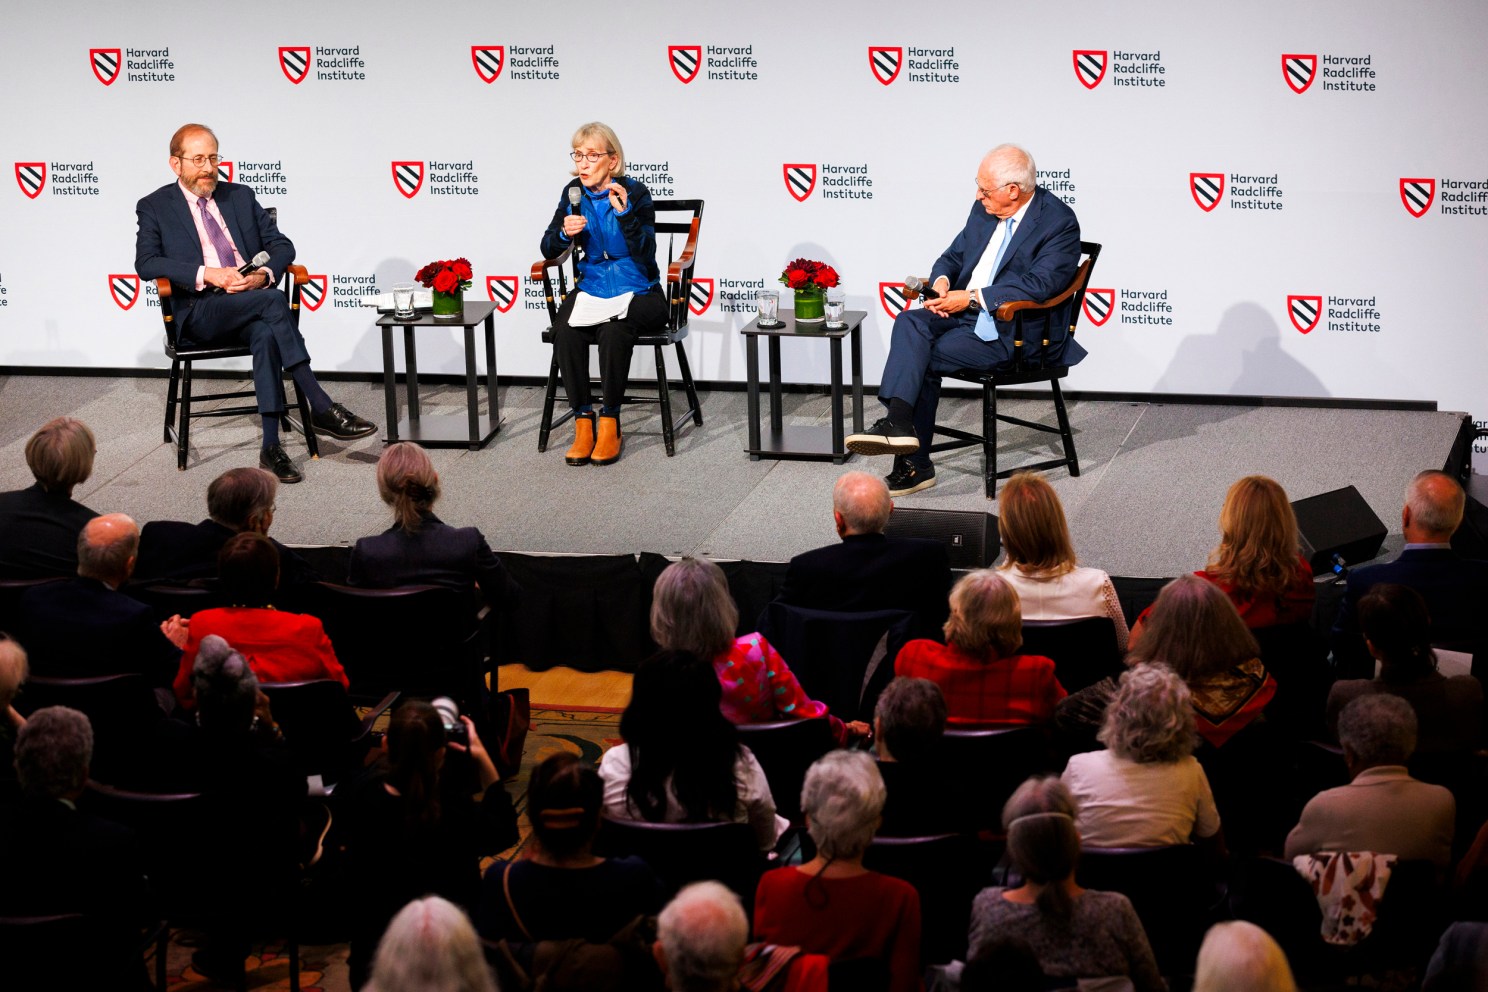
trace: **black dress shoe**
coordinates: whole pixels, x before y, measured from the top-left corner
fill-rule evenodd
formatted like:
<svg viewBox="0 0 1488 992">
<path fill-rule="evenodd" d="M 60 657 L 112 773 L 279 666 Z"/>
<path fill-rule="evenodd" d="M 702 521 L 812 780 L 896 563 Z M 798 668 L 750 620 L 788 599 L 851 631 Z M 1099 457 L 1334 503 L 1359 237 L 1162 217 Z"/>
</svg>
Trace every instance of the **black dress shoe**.
<svg viewBox="0 0 1488 992">
<path fill-rule="evenodd" d="M 274 474 L 281 483 L 292 484 L 303 481 L 303 475 L 298 471 L 281 445 L 276 444 L 269 447 L 263 448 L 260 455 L 260 467 Z"/>
<path fill-rule="evenodd" d="M 317 434 L 339 440 L 353 440 L 368 436 L 376 432 L 377 428 L 373 423 L 357 416 L 339 403 L 333 403 L 328 409 L 320 413 L 312 413 L 311 420 L 313 429 Z"/>
</svg>

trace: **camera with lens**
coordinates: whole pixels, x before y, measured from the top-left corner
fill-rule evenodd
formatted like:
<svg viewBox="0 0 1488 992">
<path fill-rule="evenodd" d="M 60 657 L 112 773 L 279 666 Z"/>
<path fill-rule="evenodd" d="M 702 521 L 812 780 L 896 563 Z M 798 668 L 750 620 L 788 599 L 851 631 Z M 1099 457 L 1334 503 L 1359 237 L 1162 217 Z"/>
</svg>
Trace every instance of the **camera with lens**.
<svg viewBox="0 0 1488 992">
<path fill-rule="evenodd" d="M 440 697 L 432 700 L 432 705 L 440 715 L 447 742 L 457 743 L 465 746 L 469 746 L 469 736 L 467 728 L 460 716 L 460 711 L 457 703 L 449 697 Z"/>
</svg>

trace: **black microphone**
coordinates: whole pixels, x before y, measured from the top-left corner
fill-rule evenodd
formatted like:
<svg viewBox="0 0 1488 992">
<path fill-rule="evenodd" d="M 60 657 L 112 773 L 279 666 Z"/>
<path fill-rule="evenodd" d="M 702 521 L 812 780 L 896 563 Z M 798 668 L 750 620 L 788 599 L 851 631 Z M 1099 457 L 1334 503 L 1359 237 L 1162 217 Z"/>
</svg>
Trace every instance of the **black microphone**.
<svg viewBox="0 0 1488 992">
<path fill-rule="evenodd" d="M 568 199 L 570 207 L 570 214 L 576 216 L 581 216 L 581 202 L 582 194 L 579 187 L 575 186 L 568 189 Z"/>
<path fill-rule="evenodd" d="M 907 290 L 917 293 L 927 300 L 939 298 L 942 294 L 931 286 L 926 284 L 918 276 L 910 275 L 905 278 L 904 283 Z"/>
<path fill-rule="evenodd" d="M 239 274 L 246 276 L 263 267 L 270 259 L 269 253 L 265 251 L 260 251 L 248 262 L 238 269 Z"/>
</svg>

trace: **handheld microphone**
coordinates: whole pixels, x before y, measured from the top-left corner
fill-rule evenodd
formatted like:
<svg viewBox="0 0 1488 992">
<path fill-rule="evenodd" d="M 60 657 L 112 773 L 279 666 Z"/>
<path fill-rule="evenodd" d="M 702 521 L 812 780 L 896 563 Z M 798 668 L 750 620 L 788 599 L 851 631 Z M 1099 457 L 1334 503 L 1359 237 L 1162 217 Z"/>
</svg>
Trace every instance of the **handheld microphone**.
<svg viewBox="0 0 1488 992">
<path fill-rule="evenodd" d="M 939 298 L 942 294 L 917 276 L 912 275 L 905 277 L 904 284 L 907 290 L 919 294 L 926 300 Z"/>
<path fill-rule="evenodd" d="M 570 187 L 567 192 L 571 215 L 577 216 L 581 215 L 581 203 L 582 193 L 578 186 Z"/>
<path fill-rule="evenodd" d="M 249 261 L 237 270 L 242 275 L 247 275 L 263 267 L 270 259 L 269 253 L 265 251 L 260 251 Z"/>
</svg>

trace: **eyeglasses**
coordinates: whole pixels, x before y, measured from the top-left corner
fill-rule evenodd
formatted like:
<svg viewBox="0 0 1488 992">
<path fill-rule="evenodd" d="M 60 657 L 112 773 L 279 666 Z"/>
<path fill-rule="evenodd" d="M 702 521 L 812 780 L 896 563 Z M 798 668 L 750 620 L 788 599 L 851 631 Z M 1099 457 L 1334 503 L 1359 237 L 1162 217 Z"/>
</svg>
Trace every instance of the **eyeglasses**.
<svg viewBox="0 0 1488 992">
<path fill-rule="evenodd" d="M 595 163 L 602 159 L 615 153 L 612 152 L 586 152 L 575 150 L 568 156 L 576 163 L 583 161 L 590 163 Z"/>
<path fill-rule="evenodd" d="M 986 198 L 990 198 L 993 194 L 1010 186 L 1021 188 L 1021 184 L 1016 182 L 1011 182 L 1002 184 L 991 189 L 984 188 L 978 182 L 976 185 L 978 199 Z"/>
<path fill-rule="evenodd" d="M 209 163 L 215 167 L 223 160 L 220 155 L 214 154 L 213 155 L 175 156 L 182 162 L 189 163 L 195 167 L 200 168 Z"/>
</svg>

